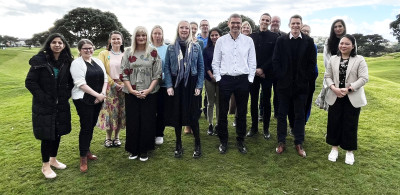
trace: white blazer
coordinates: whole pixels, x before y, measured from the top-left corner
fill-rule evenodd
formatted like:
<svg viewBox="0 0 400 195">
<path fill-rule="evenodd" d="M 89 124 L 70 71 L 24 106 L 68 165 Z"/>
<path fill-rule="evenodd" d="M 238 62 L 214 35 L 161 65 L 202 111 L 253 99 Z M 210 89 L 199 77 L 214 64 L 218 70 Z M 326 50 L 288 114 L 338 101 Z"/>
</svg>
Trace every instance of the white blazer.
<svg viewBox="0 0 400 195">
<path fill-rule="evenodd" d="M 347 94 L 350 101 L 352 105 L 356 108 L 364 106 L 368 103 L 367 102 L 363 86 L 368 82 L 368 68 L 365 60 L 362 56 L 358 55 L 354 57 L 350 57 L 347 69 L 346 71 L 345 86 L 347 89 L 350 85 L 353 89 L 353 91 Z M 330 88 L 332 84 L 339 88 L 339 69 L 340 61 L 341 57 L 335 55 L 330 58 L 328 65 L 326 69 L 324 77 L 329 88 L 325 99 L 329 105 L 333 105 L 338 97 L 336 95 Z"/>
</svg>

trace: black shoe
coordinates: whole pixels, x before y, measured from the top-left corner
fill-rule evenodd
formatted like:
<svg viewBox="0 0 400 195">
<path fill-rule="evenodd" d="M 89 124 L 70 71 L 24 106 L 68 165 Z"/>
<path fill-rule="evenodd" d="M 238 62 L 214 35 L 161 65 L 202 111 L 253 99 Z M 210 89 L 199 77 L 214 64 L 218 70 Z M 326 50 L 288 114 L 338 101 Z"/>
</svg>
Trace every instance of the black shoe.
<svg viewBox="0 0 400 195">
<path fill-rule="evenodd" d="M 268 140 L 268 138 L 269 140 L 271 136 L 270 135 L 269 131 L 264 131 L 264 136 L 263 134 L 264 139 Z"/>
<path fill-rule="evenodd" d="M 237 147 L 240 153 L 245 154 L 247 153 L 247 150 L 244 144 L 244 142 L 238 141 L 237 143 Z"/>
<path fill-rule="evenodd" d="M 183 149 L 181 144 L 177 144 L 176 147 L 176 149 L 174 153 L 174 157 L 177 158 L 181 158 L 183 154 Z"/>
<path fill-rule="evenodd" d="M 225 154 L 227 150 L 227 144 L 225 143 L 221 143 L 219 147 L 219 150 L 220 154 Z"/>
<path fill-rule="evenodd" d="M 245 135 L 248 137 L 252 137 L 258 133 L 258 131 L 254 130 L 252 129 L 254 128 L 250 129 L 249 132 Z"/>
<path fill-rule="evenodd" d="M 208 135 L 212 135 L 213 133 L 213 126 L 214 125 L 210 124 L 207 132 Z"/>
<path fill-rule="evenodd" d="M 193 155 L 193 159 L 194 157 L 195 159 L 200 158 L 202 154 L 201 149 L 201 145 L 200 144 L 196 144 L 195 147 Z"/>
</svg>

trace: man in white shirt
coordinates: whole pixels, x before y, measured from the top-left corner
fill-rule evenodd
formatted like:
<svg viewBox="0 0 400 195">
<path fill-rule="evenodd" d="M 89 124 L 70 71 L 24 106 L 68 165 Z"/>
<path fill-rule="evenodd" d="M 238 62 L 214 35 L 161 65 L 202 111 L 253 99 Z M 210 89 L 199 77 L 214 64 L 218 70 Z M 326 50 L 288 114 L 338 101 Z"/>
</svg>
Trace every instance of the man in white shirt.
<svg viewBox="0 0 400 195">
<path fill-rule="evenodd" d="M 228 27 L 230 28 L 230 32 L 217 40 L 214 51 L 214 55 L 212 64 L 213 74 L 219 85 L 220 98 L 218 127 L 217 129 L 219 138 L 221 143 L 219 147 L 219 152 L 222 154 L 226 153 L 227 149 L 228 136 L 227 121 L 227 115 L 229 107 L 229 100 L 232 93 L 235 95 L 237 108 L 237 123 L 236 128 L 237 138 L 236 136 L 238 150 L 242 153 L 247 153 L 247 150 L 244 144 L 244 138 L 246 134 L 246 118 L 250 84 L 253 82 L 256 70 L 256 57 L 254 44 L 251 38 L 240 33 L 242 20 L 239 14 L 232 14 L 228 21 Z"/>
</svg>

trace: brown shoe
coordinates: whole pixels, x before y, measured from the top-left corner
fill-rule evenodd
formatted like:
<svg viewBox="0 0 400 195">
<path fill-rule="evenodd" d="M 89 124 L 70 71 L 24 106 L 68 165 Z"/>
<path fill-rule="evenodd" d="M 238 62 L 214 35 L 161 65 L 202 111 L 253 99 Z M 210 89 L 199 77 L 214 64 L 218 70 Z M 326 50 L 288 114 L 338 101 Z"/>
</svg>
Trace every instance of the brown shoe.
<svg viewBox="0 0 400 195">
<path fill-rule="evenodd" d="M 99 158 L 97 156 L 93 154 L 89 151 L 88 150 L 87 157 L 89 160 L 96 160 Z"/>
<path fill-rule="evenodd" d="M 285 143 L 281 142 L 279 142 L 277 149 L 276 147 L 276 152 L 279 154 L 283 153 L 285 149 Z"/>
<path fill-rule="evenodd" d="M 80 171 L 84 173 L 87 172 L 88 168 L 87 163 L 87 157 L 80 157 Z"/>
<path fill-rule="evenodd" d="M 306 157 L 306 153 L 303 148 L 301 144 L 299 144 L 295 146 L 296 149 L 298 153 L 301 157 Z"/>
</svg>

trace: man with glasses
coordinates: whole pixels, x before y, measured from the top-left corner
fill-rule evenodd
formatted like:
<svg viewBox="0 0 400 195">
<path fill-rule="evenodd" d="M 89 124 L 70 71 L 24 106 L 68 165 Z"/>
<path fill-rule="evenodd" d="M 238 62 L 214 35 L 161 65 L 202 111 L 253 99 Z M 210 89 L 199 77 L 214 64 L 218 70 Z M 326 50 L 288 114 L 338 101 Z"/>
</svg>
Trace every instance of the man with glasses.
<svg viewBox="0 0 400 195">
<path fill-rule="evenodd" d="M 237 14 L 232 14 L 228 21 L 228 25 L 230 32 L 218 39 L 215 46 L 214 55 L 212 63 L 213 74 L 219 85 L 220 100 L 219 109 L 219 117 L 217 130 L 220 141 L 219 152 L 222 154 L 226 153 L 228 140 L 227 117 L 229 106 L 229 101 L 232 93 L 235 95 L 237 108 L 237 120 L 236 131 L 237 135 L 236 139 L 239 152 L 245 154 L 247 150 L 244 144 L 244 138 L 246 134 L 246 118 L 250 84 L 253 82 L 256 70 L 256 57 L 254 44 L 251 38 L 240 33 L 242 21 L 242 18 Z"/>
</svg>

